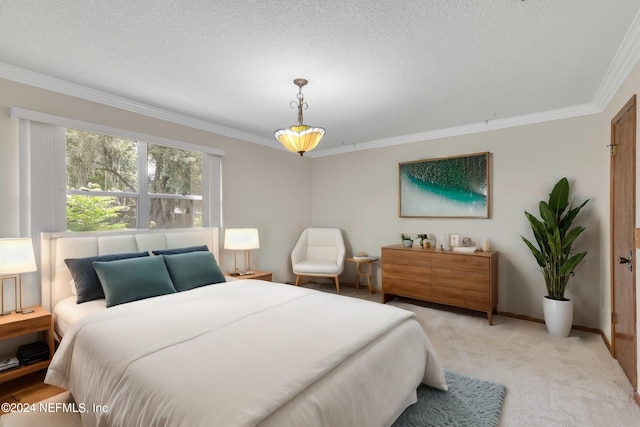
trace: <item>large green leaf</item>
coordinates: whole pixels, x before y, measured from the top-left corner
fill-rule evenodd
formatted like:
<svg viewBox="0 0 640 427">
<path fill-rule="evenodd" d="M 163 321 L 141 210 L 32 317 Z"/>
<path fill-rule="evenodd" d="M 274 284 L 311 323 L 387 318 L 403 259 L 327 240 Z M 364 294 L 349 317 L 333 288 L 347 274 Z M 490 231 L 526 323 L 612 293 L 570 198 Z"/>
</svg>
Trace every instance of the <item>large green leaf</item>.
<svg viewBox="0 0 640 427">
<path fill-rule="evenodd" d="M 537 262 L 540 267 L 545 267 L 545 257 L 543 257 L 541 253 L 529 240 L 522 236 L 521 237 L 525 243 L 529 248 L 531 252 L 534 256 L 535 257 Z"/>
<path fill-rule="evenodd" d="M 570 227 L 573 221 L 578 214 L 581 210 L 587 203 L 591 199 L 587 199 L 579 206 L 571 210 L 561 219 L 559 227 L 563 233 L 567 231 Z"/>
<path fill-rule="evenodd" d="M 564 277 L 569 276 L 573 271 L 576 267 L 583 259 L 586 256 L 587 252 L 583 252 L 575 255 L 570 258 L 561 266 L 559 270 L 559 274 Z"/>
<path fill-rule="evenodd" d="M 542 222 L 534 216 L 527 212 L 525 212 L 525 215 L 529 221 L 530 224 L 540 251 L 544 253 L 548 252 L 548 242 L 547 244 L 548 236 L 547 238 L 548 233 L 546 228 Z"/>
<path fill-rule="evenodd" d="M 585 228 L 581 226 L 577 226 L 566 234 L 563 244 L 563 249 L 565 249 L 570 250 L 572 245 L 575 240 L 585 229 Z"/>
<path fill-rule="evenodd" d="M 541 200 L 539 207 L 540 215 L 545 224 L 545 228 L 550 232 L 548 233 L 553 233 L 557 226 L 556 217 L 555 213 L 547 203 Z"/>
<path fill-rule="evenodd" d="M 569 193 L 570 189 L 569 184 L 567 178 L 561 178 L 556 184 L 553 189 L 549 196 L 549 205 L 553 211 L 559 212 L 561 213 L 568 206 L 569 202 Z"/>
<path fill-rule="evenodd" d="M 559 229 L 555 228 L 553 233 L 549 235 L 548 243 L 551 255 L 557 257 L 561 255 L 563 246 L 562 241 L 560 234 Z"/>
</svg>

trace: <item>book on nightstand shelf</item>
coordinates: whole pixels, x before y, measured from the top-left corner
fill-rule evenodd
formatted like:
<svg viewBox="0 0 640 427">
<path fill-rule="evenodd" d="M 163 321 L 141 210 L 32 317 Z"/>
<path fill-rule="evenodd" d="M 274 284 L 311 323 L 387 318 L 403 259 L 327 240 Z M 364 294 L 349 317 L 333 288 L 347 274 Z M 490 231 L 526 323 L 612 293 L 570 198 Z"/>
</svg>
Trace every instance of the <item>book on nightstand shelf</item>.
<svg viewBox="0 0 640 427">
<path fill-rule="evenodd" d="M 14 368 L 19 367 L 19 362 L 18 358 L 14 355 L 8 355 L 4 356 L 0 356 L 0 372 Z"/>
</svg>

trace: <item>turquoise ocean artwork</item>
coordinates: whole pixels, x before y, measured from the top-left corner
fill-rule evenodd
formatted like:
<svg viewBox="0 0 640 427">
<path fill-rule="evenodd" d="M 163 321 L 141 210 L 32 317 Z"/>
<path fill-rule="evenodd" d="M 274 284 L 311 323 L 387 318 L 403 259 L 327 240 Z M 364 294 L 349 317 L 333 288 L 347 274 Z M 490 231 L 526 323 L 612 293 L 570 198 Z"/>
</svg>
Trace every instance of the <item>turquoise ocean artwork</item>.
<svg viewBox="0 0 640 427">
<path fill-rule="evenodd" d="M 468 217 L 489 218 L 489 178 L 488 169 L 489 153 L 478 154 L 438 159 L 423 160 L 412 162 L 400 163 L 400 217 Z"/>
</svg>

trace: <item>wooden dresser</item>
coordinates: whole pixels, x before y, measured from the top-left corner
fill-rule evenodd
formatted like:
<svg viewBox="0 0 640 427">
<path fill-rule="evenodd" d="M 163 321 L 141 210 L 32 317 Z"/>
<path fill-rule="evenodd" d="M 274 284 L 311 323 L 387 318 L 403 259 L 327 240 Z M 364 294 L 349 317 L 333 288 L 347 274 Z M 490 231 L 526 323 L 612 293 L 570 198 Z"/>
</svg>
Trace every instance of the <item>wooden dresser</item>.
<svg viewBox="0 0 640 427">
<path fill-rule="evenodd" d="M 399 296 L 486 312 L 490 326 L 492 323 L 492 315 L 498 305 L 498 252 L 482 252 L 470 253 L 424 249 L 395 245 L 382 248 L 382 302 L 385 303 L 395 296 Z"/>
</svg>

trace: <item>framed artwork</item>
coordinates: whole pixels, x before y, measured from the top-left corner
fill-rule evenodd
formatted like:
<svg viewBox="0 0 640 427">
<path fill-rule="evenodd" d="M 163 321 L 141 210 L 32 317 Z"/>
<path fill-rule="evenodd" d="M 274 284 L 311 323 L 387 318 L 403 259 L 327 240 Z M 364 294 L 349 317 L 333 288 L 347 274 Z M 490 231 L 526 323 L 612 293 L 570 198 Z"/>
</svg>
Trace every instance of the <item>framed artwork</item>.
<svg viewBox="0 0 640 427">
<path fill-rule="evenodd" d="M 447 217 L 470 218 L 490 218 L 490 152 L 479 153 L 441 158 L 427 159 L 399 163 L 399 217 Z"/>
</svg>

